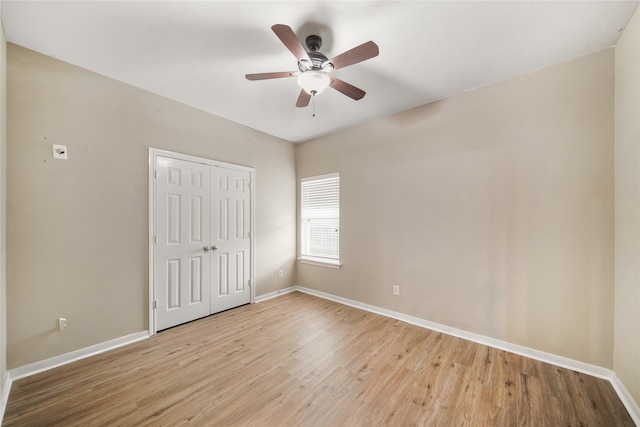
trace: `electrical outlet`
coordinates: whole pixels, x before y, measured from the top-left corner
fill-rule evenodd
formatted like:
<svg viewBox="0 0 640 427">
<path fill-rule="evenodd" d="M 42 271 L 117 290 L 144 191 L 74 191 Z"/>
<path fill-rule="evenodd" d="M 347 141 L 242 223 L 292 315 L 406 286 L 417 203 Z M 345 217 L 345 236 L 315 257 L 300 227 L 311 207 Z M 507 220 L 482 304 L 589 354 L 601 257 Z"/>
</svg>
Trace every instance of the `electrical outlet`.
<svg viewBox="0 0 640 427">
<path fill-rule="evenodd" d="M 63 331 L 67 326 L 67 319 L 65 318 L 59 318 L 58 321 L 58 329 L 59 331 Z"/>
<path fill-rule="evenodd" d="M 278 276 L 279 278 L 283 278 L 284 277 L 284 273 L 283 269 L 279 269 L 278 272 Z"/>
<path fill-rule="evenodd" d="M 400 286 L 398 285 L 394 285 L 393 288 L 393 295 L 398 296 L 400 295 Z"/>
</svg>

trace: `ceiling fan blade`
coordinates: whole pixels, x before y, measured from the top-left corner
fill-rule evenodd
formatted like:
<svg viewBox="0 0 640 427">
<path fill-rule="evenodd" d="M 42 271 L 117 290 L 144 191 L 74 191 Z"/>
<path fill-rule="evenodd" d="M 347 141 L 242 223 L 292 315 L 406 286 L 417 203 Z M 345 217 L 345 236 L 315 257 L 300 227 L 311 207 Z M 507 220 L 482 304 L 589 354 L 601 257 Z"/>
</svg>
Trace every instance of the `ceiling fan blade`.
<svg viewBox="0 0 640 427">
<path fill-rule="evenodd" d="M 332 64 L 334 69 L 343 68 L 366 60 L 379 55 L 379 47 L 372 41 L 368 41 L 333 58 L 325 62 L 325 64 L 330 63 Z"/>
<path fill-rule="evenodd" d="M 274 79 L 279 78 L 292 77 L 297 75 L 300 73 L 297 71 L 292 71 L 290 72 L 271 72 L 267 73 L 247 74 L 244 76 L 249 80 L 255 80 Z"/>
<path fill-rule="evenodd" d="M 301 108 L 307 107 L 308 106 L 311 99 L 311 95 L 306 92 L 307 91 L 301 90 L 298 99 L 296 103 L 296 107 Z"/>
<path fill-rule="evenodd" d="M 351 98 L 355 100 L 360 100 L 365 96 L 366 92 L 360 89 L 333 76 L 330 76 L 332 80 L 330 86 L 336 90 Z"/>
<path fill-rule="evenodd" d="M 296 35 L 290 27 L 286 25 L 280 24 L 276 24 L 271 27 L 273 31 L 276 35 L 282 42 L 293 54 L 299 61 L 305 60 L 311 63 L 311 61 L 304 47 L 298 39 Z"/>
</svg>

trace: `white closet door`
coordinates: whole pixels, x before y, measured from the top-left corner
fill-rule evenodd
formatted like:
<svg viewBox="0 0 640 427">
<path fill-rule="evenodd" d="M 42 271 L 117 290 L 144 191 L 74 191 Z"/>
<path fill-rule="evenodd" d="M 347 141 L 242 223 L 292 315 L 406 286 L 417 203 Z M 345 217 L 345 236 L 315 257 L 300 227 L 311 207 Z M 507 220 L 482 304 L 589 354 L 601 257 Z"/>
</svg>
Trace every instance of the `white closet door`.
<svg viewBox="0 0 640 427">
<path fill-rule="evenodd" d="M 211 258 L 210 254 L 211 194 L 211 166 L 165 157 L 158 157 L 156 165 L 156 228 L 156 329 L 161 330 L 211 314 Z"/>
<path fill-rule="evenodd" d="M 216 249 L 212 251 L 212 312 L 218 312 L 250 302 L 251 298 L 250 279 L 251 247 L 251 192 L 250 173 L 246 171 L 217 167 L 213 167 L 211 175 L 212 201 L 212 243 Z"/>
</svg>

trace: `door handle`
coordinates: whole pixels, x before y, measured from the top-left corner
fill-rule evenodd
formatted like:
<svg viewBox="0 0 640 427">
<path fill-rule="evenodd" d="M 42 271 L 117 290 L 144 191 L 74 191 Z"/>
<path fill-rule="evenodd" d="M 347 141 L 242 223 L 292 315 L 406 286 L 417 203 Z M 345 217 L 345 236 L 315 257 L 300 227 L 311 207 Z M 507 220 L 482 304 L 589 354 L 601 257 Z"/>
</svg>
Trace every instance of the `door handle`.
<svg viewBox="0 0 640 427">
<path fill-rule="evenodd" d="M 203 247 L 205 248 L 203 248 L 205 252 L 207 252 L 211 249 L 210 248 L 207 244 L 206 246 Z"/>
<path fill-rule="evenodd" d="M 216 245 L 212 245 L 211 248 L 211 250 L 215 251 L 216 249 L 217 251 L 217 246 Z"/>
</svg>

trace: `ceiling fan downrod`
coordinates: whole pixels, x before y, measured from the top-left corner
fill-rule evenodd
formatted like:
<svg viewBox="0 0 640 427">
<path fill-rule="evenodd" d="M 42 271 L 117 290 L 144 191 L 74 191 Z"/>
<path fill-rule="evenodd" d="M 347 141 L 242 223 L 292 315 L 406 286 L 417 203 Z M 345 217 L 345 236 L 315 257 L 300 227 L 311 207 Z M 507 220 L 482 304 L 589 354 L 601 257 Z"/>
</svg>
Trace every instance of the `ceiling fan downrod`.
<svg viewBox="0 0 640 427">
<path fill-rule="evenodd" d="M 322 45 L 322 40 L 319 36 L 315 35 L 310 35 L 306 38 L 305 42 L 310 53 L 311 52 L 315 52 L 319 51 L 319 50 Z"/>
</svg>

